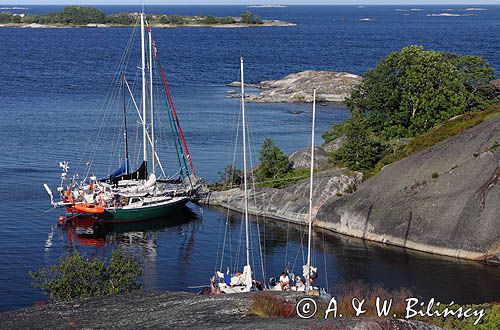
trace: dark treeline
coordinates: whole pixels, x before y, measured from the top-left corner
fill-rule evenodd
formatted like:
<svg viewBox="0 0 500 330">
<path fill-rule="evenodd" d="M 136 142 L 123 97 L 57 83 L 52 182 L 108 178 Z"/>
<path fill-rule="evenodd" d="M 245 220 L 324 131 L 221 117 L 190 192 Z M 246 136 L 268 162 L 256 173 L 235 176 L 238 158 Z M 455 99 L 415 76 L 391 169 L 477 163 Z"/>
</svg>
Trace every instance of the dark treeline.
<svg viewBox="0 0 500 330">
<path fill-rule="evenodd" d="M 40 24 L 77 25 L 84 25 L 92 23 L 97 24 L 124 25 L 132 25 L 137 21 L 138 13 L 125 13 L 111 14 L 107 15 L 103 12 L 95 8 L 83 6 L 67 6 L 63 11 L 53 12 L 42 15 L 20 14 L 13 14 L 9 12 L 0 12 L 0 24 L 30 24 L 35 23 Z M 153 24 L 173 24 L 177 25 L 200 24 L 204 25 L 227 24 L 238 24 L 255 25 L 263 23 L 261 19 L 249 12 L 244 12 L 239 18 L 229 17 L 199 16 L 157 15 L 147 15 L 147 19 Z"/>
</svg>

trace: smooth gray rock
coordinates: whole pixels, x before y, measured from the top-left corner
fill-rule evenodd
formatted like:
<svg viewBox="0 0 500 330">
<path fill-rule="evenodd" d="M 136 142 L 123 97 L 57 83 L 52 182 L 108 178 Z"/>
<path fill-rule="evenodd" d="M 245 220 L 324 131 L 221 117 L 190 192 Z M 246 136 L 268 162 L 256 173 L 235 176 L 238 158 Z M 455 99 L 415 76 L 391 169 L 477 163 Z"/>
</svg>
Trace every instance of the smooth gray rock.
<svg viewBox="0 0 500 330">
<path fill-rule="evenodd" d="M 287 318 L 265 318 L 254 316 L 249 316 L 247 312 L 251 302 L 250 298 L 253 293 L 215 296 L 175 292 L 164 292 L 148 293 L 140 291 L 128 294 L 78 300 L 71 302 L 52 304 L 10 312 L 0 313 L 0 329 L 163 329 L 273 329 L 309 329 L 314 328 L 375 330 L 390 329 L 413 330 L 413 329 L 434 330 L 441 328 L 421 322 L 398 319 L 348 318 L 338 318 L 325 321 L 318 318 L 308 319 L 301 319 L 297 317 Z M 303 295 L 284 294 L 287 300 L 298 301 Z"/>
<path fill-rule="evenodd" d="M 293 162 L 293 168 L 297 169 L 300 168 L 310 168 L 311 160 L 311 148 L 303 148 L 293 153 L 288 157 L 289 161 Z M 315 151 L 314 155 L 315 161 L 314 160 L 316 170 L 324 170 L 333 166 L 329 163 L 327 154 L 323 148 L 319 147 L 315 147 Z"/>
<path fill-rule="evenodd" d="M 340 199 L 332 197 L 322 205 L 318 212 L 316 225 L 349 235 L 428 252 L 471 259 L 485 259 L 500 252 L 500 147 L 494 149 L 495 141 L 500 142 L 500 115 L 492 119 L 444 141 L 430 148 L 387 166 L 378 174 L 364 182 L 355 193 Z"/>
<path fill-rule="evenodd" d="M 249 212 L 253 214 L 293 222 L 304 224 L 308 218 L 309 210 L 309 179 L 307 178 L 283 189 L 271 188 L 260 188 L 250 191 L 249 196 Z M 330 198 L 337 198 L 352 191 L 353 187 L 360 183 L 362 177 L 361 173 L 353 172 L 352 173 L 345 170 L 328 170 L 315 175 L 314 180 L 313 199 L 314 197 L 315 211 L 323 203 Z M 220 206 L 239 211 L 244 210 L 244 201 L 243 190 L 239 188 L 235 188 L 227 191 L 214 191 L 207 194 L 200 202 L 210 205 Z"/>
<path fill-rule="evenodd" d="M 273 102 L 282 103 L 309 103 L 313 101 L 313 89 L 316 88 L 317 92 L 316 100 L 319 102 L 343 102 L 351 93 L 354 87 L 361 83 L 362 77 L 349 73 L 344 72 L 318 71 L 309 70 L 290 74 L 281 79 L 264 81 L 257 84 L 249 84 L 248 86 L 256 87 L 264 90 L 258 94 L 246 94 L 245 97 L 250 102 L 258 102 L 269 103 Z M 240 82 L 233 82 L 228 85 L 236 88 L 240 86 Z M 234 94 L 229 97 L 236 97 Z"/>
<path fill-rule="evenodd" d="M 340 137 L 323 145 L 322 144 L 322 148 L 327 154 L 337 150 L 343 146 L 345 142 L 346 138 L 345 136 L 340 136 Z"/>
</svg>

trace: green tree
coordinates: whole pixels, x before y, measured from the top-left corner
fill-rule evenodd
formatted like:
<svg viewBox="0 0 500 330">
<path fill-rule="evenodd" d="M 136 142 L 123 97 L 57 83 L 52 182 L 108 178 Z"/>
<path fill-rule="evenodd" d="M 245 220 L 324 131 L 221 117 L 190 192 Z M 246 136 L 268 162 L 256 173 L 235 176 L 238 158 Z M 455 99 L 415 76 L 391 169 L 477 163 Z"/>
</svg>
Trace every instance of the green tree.
<svg viewBox="0 0 500 330">
<path fill-rule="evenodd" d="M 353 170 L 362 171 L 373 168 L 378 161 L 385 155 L 387 149 L 383 144 L 373 137 L 371 135 L 366 121 L 362 114 L 358 112 L 353 112 L 353 117 L 343 126 L 343 133 L 347 137 L 342 147 L 330 155 L 330 159 L 335 163 L 339 163 Z"/>
<path fill-rule="evenodd" d="M 0 12 L 0 24 L 9 23 L 10 23 L 12 18 L 12 14 L 8 12 Z"/>
<path fill-rule="evenodd" d="M 130 25 L 134 23 L 134 18 L 131 14 L 127 13 L 117 13 L 119 14 L 114 14 L 106 16 L 106 21 L 111 24 L 126 25 Z"/>
<path fill-rule="evenodd" d="M 376 68 L 367 72 L 362 83 L 355 89 L 346 103 L 351 110 L 361 111 L 365 116 L 368 124 L 375 133 L 382 135 L 386 138 L 411 137 L 421 134 L 447 119 L 471 111 L 482 110 L 492 103 L 494 96 L 492 87 L 488 83 L 494 76 L 494 71 L 484 59 L 474 56 L 460 56 L 455 54 L 433 51 L 426 51 L 422 46 L 410 46 L 391 54 L 380 61 Z"/>
<path fill-rule="evenodd" d="M 226 164 L 222 173 L 219 172 L 220 176 L 219 184 L 220 184 L 227 187 L 228 186 L 232 187 L 241 185 L 241 184 L 243 180 L 243 172 L 242 170 L 235 167 L 234 165 L 230 164 Z"/>
<path fill-rule="evenodd" d="M 136 280 L 142 276 L 142 271 L 140 262 L 133 257 L 117 250 L 114 250 L 108 265 L 106 260 L 101 260 L 97 258 L 92 260 L 85 259 L 76 251 L 70 256 L 58 259 L 60 264 L 41 269 L 35 272 L 29 272 L 34 281 L 32 285 L 36 288 L 40 289 L 54 301 L 63 301 L 72 300 L 77 298 L 94 297 L 130 292 L 137 289 L 141 288 L 142 285 Z"/>
<path fill-rule="evenodd" d="M 261 24 L 263 23 L 261 19 L 259 17 L 255 16 L 250 12 L 249 11 L 245 11 L 245 12 L 241 14 L 241 22 L 245 24 Z"/>
<path fill-rule="evenodd" d="M 69 24 L 80 25 L 91 23 L 105 23 L 106 19 L 105 14 L 101 11 L 91 7 L 81 6 L 68 6 L 64 8 L 64 9 L 62 14 L 64 18 L 65 23 Z"/>
<path fill-rule="evenodd" d="M 268 138 L 263 142 L 261 149 L 259 159 L 260 163 L 255 173 L 255 176 L 258 181 L 264 181 L 281 179 L 293 171 L 293 167 L 286 154 L 276 146 L 272 139 Z"/>
</svg>

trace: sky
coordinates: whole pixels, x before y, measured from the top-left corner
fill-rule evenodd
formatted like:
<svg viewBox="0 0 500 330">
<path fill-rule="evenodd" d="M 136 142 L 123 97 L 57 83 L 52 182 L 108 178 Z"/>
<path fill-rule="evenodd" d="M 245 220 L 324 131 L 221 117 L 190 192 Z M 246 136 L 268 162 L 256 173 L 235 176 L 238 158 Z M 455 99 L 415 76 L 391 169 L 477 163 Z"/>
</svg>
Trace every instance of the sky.
<svg viewBox="0 0 500 330">
<path fill-rule="evenodd" d="M 403 5 L 438 5 L 442 4 L 453 5 L 463 5 L 500 4 L 500 0 L 480 0 L 476 1 L 472 0 L 308 0 L 217 0 L 144 0 L 144 5 L 239 5 L 262 4 L 306 5 L 388 5 L 392 4 Z M 10 0 L 4 1 L 0 0 L 0 4 L 21 5 L 67 5 L 74 4 L 97 5 L 140 5 L 143 0 L 49 0 Z"/>
</svg>

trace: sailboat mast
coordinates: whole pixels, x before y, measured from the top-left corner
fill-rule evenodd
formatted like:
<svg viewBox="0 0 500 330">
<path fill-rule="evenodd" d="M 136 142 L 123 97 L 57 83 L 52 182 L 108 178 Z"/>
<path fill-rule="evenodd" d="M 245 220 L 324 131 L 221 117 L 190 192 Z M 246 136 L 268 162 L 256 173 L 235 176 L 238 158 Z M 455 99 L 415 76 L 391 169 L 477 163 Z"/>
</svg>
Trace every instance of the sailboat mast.
<svg viewBox="0 0 500 330">
<path fill-rule="evenodd" d="M 147 145 L 146 141 L 147 137 L 146 118 L 146 78 L 145 67 L 146 63 L 145 54 L 145 44 L 144 21 L 144 14 L 145 13 L 141 12 L 141 54 L 142 86 L 142 113 L 143 135 L 143 161 L 147 163 Z"/>
<path fill-rule="evenodd" d="M 312 123 L 311 146 L 311 152 L 310 175 L 310 181 L 309 204 L 309 212 L 308 235 L 308 243 L 307 266 L 306 291 L 308 293 L 310 286 L 311 250 L 311 238 L 313 215 L 313 187 L 314 165 L 314 159 L 315 137 L 315 123 L 316 101 L 316 88 L 313 91 L 313 108 Z"/>
<path fill-rule="evenodd" d="M 153 86 L 153 72 L 152 49 L 152 35 L 151 28 L 148 23 L 149 50 L 149 72 L 150 94 L 150 109 L 151 135 L 152 145 L 151 143 L 152 151 L 152 174 L 155 175 L 155 157 L 154 157 L 156 149 L 155 145 L 156 146 L 154 130 L 154 109 Z"/>
<path fill-rule="evenodd" d="M 122 72 L 121 77 L 121 85 L 122 101 L 123 123 L 124 135 L 125 157 L 126 174 L 129 174 L 129 158 L 128 141 L 127 124 L 126 109 L 125 88 L 125 76 Z"/>
<path fill-rule="evenodd" d="M 250 264 L 250 257 L 249 234 L 248 211 L 248 201 L 247 178 L 247 169 L 246 146 L 246 125 L 245 102 L 244 77 L 244 64 L 243 57 L 240 58 L 241 68 L 241 100 L 242 114 L 243 136 L 243 159 L 244 167 L 243 171 L 244 177 L 244 188 L 245 218 L 246 247 L 246 256 L 247 266 L 251 265 Z"/>
</svg>

